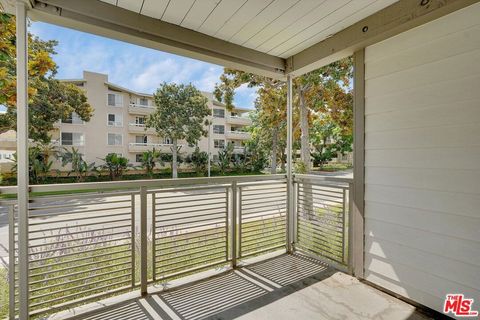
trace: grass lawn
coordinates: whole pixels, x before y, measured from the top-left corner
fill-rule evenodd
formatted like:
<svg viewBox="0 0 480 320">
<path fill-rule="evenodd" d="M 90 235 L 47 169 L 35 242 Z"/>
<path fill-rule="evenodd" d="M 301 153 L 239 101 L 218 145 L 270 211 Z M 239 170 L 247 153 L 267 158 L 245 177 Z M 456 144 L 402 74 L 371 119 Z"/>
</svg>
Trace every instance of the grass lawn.
<svg viewBox="0 0 480 320">
<path fill-rule="evenodd" d="M 340 163 L 330 163 L 332 164 L 327 164 L 321 167 L 315 167 L 311 170 L 314 171 L 332 172 L 341 171 L 353 168 L 352 165 L 348 164 Z"/>
<path fill-rule="evenodd" d="M 5 319 L 8 315 L 9 301 L 8 288 L 8 273 L 6 268 L 0 267 L 0 319 Z"/>
</svg>

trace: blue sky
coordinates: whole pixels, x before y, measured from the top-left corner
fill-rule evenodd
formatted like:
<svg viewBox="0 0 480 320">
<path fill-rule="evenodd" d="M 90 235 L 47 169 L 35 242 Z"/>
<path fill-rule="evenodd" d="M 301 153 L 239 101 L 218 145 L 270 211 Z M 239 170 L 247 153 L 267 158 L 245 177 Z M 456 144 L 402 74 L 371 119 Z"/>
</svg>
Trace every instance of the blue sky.
<svg viewBox="0 0 480 320">
<path fill-rule="evenodd" d="M 83 70 L 109 74 L 109 82 L 140 92 L 153 93 L 161 82 L 192 83 L 199 89 L 205 91 L 213 91 L 215 83 L 219 81 L 219 77 L 223 71 L 223 67 L 216 65 L 130 44 L 40 22 L 31 22 L 30 32 L 45 40 L 56 39 L 59 43 L 56 48 L 57 54 L 53 57 L 59 68 L 57 78 L 64 79 L 81 78 Z M 241 107 L 253 108 L 253 104 L 256 94 L 254 89 L 243 86 L 236 91 L 235 104 Z"/>
</svg>

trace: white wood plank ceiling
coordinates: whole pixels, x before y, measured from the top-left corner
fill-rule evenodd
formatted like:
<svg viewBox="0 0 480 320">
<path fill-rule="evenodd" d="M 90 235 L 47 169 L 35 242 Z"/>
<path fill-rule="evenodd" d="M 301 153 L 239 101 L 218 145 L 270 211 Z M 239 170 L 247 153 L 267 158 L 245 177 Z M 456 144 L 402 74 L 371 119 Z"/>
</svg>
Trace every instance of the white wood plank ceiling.
<svg viewBox="0 0 480 320">
<path fill-rule="evenodd" d="M 297 53 L 388 6 L 398 0 L 99 0 L 147 16 L 155 18 L 212 36 L 227 41 L 276 56 L 286 58 Z"/>
</svg>

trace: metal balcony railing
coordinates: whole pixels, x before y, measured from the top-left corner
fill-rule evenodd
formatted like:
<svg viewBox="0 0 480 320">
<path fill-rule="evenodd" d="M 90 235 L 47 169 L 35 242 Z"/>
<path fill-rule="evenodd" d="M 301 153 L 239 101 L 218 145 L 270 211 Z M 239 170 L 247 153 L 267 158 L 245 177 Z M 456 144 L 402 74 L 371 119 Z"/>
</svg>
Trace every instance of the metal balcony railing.
<svg viewBox="0 0 480 320">
<path fill-rule="evenodd" d="M 291 241 L 294 249 L 322 258 L 338 267 L 347 269 L 349 264 L 348 225 L 350 180 L 300 175 L 296 176 L 291 187 L 294 211 L 288 212 L 288 179 L 283 175 L 221 177 L 64 184 L 31 186 L 28 223 L 28 234 L 17 234 L 16 200 L 4 200 L 2 204 L 9 207 L 10 255 L 10 307 L 12 319 L 27 304 L 18 302 L 18 241 L 22 238 L 28 245 L 28 309 L 31 316 L 41 317 L 59 310 L 94 301 L 126 291 L 139 290 L 146 294 L 148 284 L 165 283 L 176 278 L 220 266 L 236 266 L 238 260 L 288 248 L 287 239 Z M 1 194 L 16 193 L 16 187 L 1 187 Z M 57 192 L 62 192 L 61 196 L 51 196 Z M 293 232 L 293 239 L 286 235 Z"/>
</svg>

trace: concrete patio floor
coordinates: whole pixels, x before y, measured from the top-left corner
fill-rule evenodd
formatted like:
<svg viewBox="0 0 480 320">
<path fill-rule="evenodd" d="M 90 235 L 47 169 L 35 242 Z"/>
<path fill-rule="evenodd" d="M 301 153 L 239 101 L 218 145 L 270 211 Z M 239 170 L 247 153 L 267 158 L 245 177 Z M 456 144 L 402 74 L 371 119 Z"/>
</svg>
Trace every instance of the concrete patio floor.
<svg viewBox="0 0 480 320">
<path fill-rule="evenodd" d="M 142 298 L 132 299 L 80 315 L 76 315 L 70 319 L 106 320 L 121 319 L 137 320 L 144 319 L 170 319 L 174 320 L 207 319 L 299 319 L 383 319 L 394 320 L 407 319 L 411 320 L 432 319 L 418 311 L 412 306 L 357 280 L 349 275 L 338 271 L 319 261 L 300 254 L 288 255 L 284 254 L 276 257 L 218 275 L 210 278 Z M 63 317 L 67 314 L 57 315 Z"/>
</svg>

